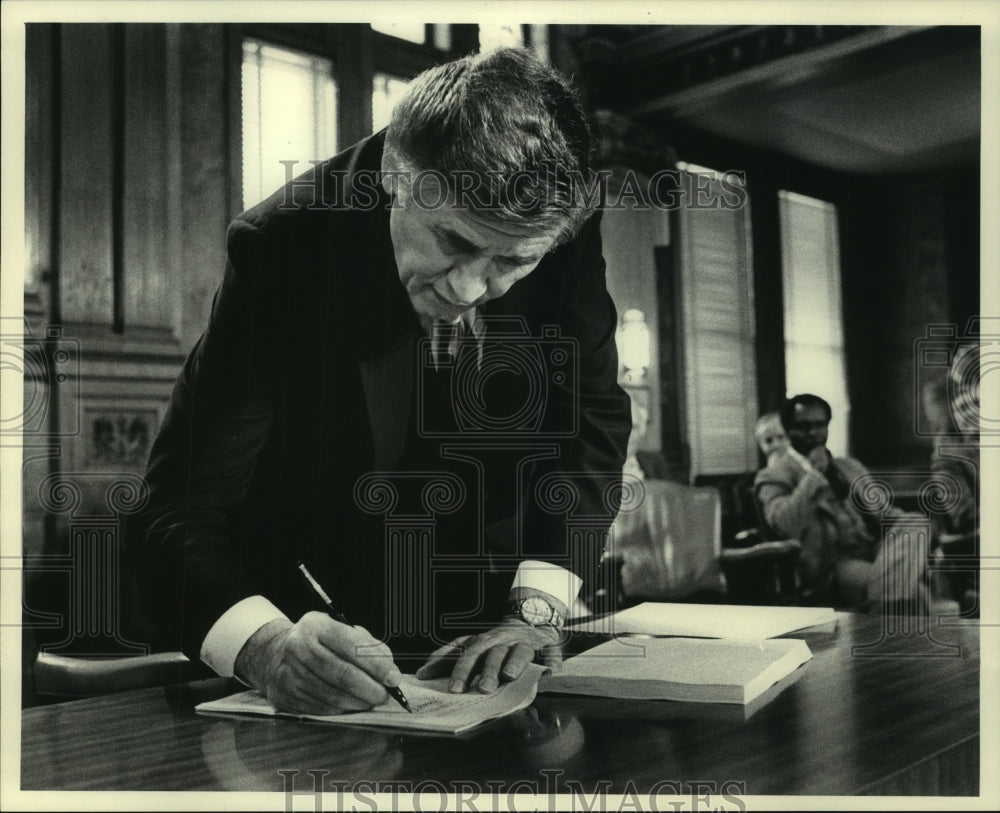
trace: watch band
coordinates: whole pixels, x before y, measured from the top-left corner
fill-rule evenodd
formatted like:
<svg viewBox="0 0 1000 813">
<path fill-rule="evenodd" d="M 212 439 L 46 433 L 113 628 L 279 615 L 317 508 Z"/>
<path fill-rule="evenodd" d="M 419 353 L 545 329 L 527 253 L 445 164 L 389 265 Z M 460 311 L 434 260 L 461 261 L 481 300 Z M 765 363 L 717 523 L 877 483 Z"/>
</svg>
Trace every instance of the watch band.
<svg viewBox="0 0 1000 813">
<path fill-rule="evenodd" d="M 510 602 L 509 607 L 510 613 L 519 619 L 532 626 L 552 626 L 558 629 L 562 628 L 565 620 L 559 610 L 552 605 L 548 600 L 540 596 L 527 596 Z M 530 601 L 544 603 L 550 612 L 550 616 L 548 620 L 541 622 L 534 621 L 526 617 L 522 608 L 525 603 Z"/>
</svg>

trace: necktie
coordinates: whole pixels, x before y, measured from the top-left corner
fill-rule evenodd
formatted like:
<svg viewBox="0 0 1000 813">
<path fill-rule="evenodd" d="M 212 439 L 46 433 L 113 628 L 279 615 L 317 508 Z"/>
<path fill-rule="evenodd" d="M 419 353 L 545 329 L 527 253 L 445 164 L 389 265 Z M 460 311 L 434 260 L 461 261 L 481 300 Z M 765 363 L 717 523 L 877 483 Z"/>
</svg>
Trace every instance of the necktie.
<svg viewBox="0 0 1000 813">
<path fill-rule="evenodd" d="M 450 365 L 452 361 L 457 355 L 459 342 L 461 337 L 462 327 L 461 319 L 456 323 L 435 322 L 432 327 L 431 346 L 431 356 L 435 370 L 439 370 L 443 366 Z"/>
</svg>

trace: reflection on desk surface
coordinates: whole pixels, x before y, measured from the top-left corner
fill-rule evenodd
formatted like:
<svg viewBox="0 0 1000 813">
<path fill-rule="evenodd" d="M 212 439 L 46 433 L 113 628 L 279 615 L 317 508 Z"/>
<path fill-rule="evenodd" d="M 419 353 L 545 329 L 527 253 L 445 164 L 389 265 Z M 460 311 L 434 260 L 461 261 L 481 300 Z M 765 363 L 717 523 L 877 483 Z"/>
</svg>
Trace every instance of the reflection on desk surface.
<svg viewBox="0 0 1000 813">
<path fill-rule="evenodd" d="M 979 784 L 979 634 L 973 624 L 902 633 L 877 617 L 845 616 L 835 633 L 806 638 L 815 657 L 789 684 L 772 687 L 762 705 L 746 708 L 699 704 L 552 696 L 537 698 L 529 708 L 470 732 L 464 738 L 325 726 L 283 719 L 249 721 L 202 717 L 192 711 L 197 702 L 224 696 L 235 687 L 221 679 L 27 709 L 22 714 L 22 789 L 197 790 L 284 790 L 289 772 L 324 771 L 328 781 L 360 782 L 418 781 L 497 783 L 503 788 L 527 781 L 545 789 L 545 769 L 557 770 L 561 781 L 586 789 L 647 791 L 663 781 L 701 780 L 738 783 L 746 794 L 976 794 Z"/>
</svg>

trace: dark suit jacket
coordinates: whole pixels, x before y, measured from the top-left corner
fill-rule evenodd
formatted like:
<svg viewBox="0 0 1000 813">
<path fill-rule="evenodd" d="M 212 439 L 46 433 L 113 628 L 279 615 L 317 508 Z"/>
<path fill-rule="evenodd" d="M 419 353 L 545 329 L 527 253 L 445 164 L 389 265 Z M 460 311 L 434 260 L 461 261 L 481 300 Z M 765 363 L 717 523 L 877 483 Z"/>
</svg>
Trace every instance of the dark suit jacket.
<svg viewBox="0 0 1000 813">
<path fill-rule="evenodd" d="M 418 536 L 428 527 L 409 505 L 397 505 L 379 517 L 379 487 L 363 478 L 374 472 L 393 472 L 421 419 L 420 329 L 398 275 L 389 236 L 389 200 L 377 183 L 384 136 L 378 133 L 322 165 L 241 216 L 229 228 L 226 274 L 214 299 L 210 324 L 184 364 L 148 464 L 150 503 L 128 530 L 128 562 L 139 571 L 159 647 L 180 648 L 194 658 L 209 627 L 227 608 L 248 595 L 264 594 L 294 619 L 307 609 L 319 609 L 304 589 L 294 563 L 301 558 L 356 622 L 384 638 L 385 608 L 396 598 L 383 553 L 387 534 L 409 524 Z M 484 316 L 518 315 L 536 338 L 546 326 L 556 326 L 541 342 L 530 341 L 544 370 L 534 393 L 539 420 L 515 432 L 477 432 L 464 443 L 494 444 L 485 494 L 466 494 L 483 507 L 485 538 L 468 541 L 465 559 L 443 560 L 471 572 L 486 561 L 507 563 L 506 584 L 519 558 L 543 558 L 580 571 L 590 571 L 600 551 L 567 555 L 567 518 L 605 530 L 615 513 L 614 498 L 631 421 L 627 397 L 617 385 L 616 314 L 606 289 L 598 220 L 595 216 L 575 240 L 550 253 L 530 275 L 482 310 Z M 410 580 L 430 580 L 436 611 L 447 604 L 449 588 L 421 571 L 427 555 Z M 544 476 L 567 471 L 574 497 L 559 512 L 561 492 Z M 416 511 L 435 507 L 424 491 Z M 523 350 L 528 343 L 508 338 L 507 345 Z M 511 477 L 497 476 L 497 466 L 511 468 Z M 480 487 L 475 476 L 467 479 L 467 489 Z"/>
</svg>

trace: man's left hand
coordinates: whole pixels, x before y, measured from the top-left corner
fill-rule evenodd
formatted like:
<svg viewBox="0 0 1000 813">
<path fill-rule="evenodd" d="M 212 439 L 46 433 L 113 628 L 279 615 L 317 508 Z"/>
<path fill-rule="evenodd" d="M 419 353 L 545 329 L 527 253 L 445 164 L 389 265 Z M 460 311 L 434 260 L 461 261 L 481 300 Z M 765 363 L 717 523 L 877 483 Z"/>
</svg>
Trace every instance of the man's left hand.
<svg viewBox="0 0 1000 813">
<path fill-rule="evenodd" d="M 516 680 L 537 655 L 544 666 L 556 668 L 561 664 L 560 632 L 551 626 L 534 627 L 516 618 L 506 618 L 500 625 L 480 634 L 462 637 L 434 651 L 416 673 L 419 679 L 428 679 L 445 675 L 451 670 L 450 692 L 461 693 L 468 689 L 472 680 L 478 675 L 477 691 L 487 693 L 495 691 L 502 681 L 507 682 Z"/>
</svg>

